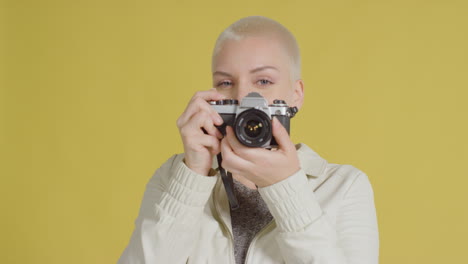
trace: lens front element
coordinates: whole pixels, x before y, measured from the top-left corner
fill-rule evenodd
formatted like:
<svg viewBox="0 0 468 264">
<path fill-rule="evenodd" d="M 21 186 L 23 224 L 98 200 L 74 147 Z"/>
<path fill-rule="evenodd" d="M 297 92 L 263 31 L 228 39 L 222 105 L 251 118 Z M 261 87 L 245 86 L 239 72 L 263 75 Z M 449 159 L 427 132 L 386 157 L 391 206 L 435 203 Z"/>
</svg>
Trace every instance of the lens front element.
<svg viewBox="0 0 468 264">
<path fill-rule="evenodd" d="M 251 120 L 249 121 L 248 121 L 244 128 L 245 134 L 249 136 L 250 137 L 254 138 L 259 136 L 262 130 L 263 125 L 262 124 L 261 122 L 255 120 Z"/>
</svg>

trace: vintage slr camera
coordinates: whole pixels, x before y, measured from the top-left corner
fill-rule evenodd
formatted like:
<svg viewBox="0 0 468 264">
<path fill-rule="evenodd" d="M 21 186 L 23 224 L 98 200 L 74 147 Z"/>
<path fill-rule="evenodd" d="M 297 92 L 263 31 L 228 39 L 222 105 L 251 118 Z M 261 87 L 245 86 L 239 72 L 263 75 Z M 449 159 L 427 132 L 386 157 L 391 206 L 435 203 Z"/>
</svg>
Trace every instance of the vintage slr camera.
<svg viewBox="0 0 468 264">
<path fill-rule="evenodd" d="M 252 92 L 243 98 L 239 105 L 238 100 L 230 99 L 209 102 L 212 107 L 218 112 L 224 121 L 223 125 L 217 127 L 223 135 L 227 134 L 225 130 L 227 125 L 232 126 L 238 140 L 243 144 L 250 147 L 260 147 L 269 149 L 277 147 L 277 143 L 272 134 L 271 120 L 276 117 L 286 129 L 289 134 L 290 128 L 290 120 L 298 111 L 297 107 L 289 107 L 284 100 L 274 100 L 273 104 L 269 105 L 267 100 L 258 93 Z"/>
</svg>

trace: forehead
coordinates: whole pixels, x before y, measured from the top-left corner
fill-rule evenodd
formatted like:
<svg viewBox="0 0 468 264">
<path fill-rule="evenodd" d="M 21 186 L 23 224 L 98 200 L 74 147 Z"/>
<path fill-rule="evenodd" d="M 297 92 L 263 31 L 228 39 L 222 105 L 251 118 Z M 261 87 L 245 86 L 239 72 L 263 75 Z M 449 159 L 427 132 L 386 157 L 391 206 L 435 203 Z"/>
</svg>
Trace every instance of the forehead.
<svg viewBox="0 0 468 264">
<path fill-rule="evenodd" d="M 273 66 L 285 72 L 290 66 L 290 59 L 283 44 L 278 39 L 271 37 L 246 37 L 239 40 L 228 39 L 223 42 L 213 60 L 213 70 L 225 70 L 236 71 L 248 70 L 260 66 Z"/>
</svg>

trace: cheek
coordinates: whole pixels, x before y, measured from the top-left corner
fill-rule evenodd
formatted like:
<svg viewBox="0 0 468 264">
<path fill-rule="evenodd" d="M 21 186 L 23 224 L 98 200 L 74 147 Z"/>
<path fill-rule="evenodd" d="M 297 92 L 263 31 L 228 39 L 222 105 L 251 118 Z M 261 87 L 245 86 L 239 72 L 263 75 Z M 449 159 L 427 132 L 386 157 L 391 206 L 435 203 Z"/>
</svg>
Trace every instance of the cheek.
<svg viewBox="0 0 468 264">
<path fill-rule="evenodd" d="M 273 93 L 269 94 L 267 98 L 269 98 L 269 103 L 272 104 L 274 99 L 284 100 L 289 105 L 291 102 L 292 104 L 292 94 L 289 92 L 290 88 L 288 87 L 277 87 L 280 88 Z"/>
</svg>

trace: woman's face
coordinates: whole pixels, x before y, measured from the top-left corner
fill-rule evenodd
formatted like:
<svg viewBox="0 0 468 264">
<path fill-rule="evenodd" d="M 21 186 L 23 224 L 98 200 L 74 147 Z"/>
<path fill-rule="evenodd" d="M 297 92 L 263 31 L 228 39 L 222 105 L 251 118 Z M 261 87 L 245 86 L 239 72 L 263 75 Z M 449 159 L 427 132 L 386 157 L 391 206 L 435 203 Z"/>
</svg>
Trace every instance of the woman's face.
<svg viewBox="0 0 468 264">
<path fill-rule="evenodd" d="M 295 106 L 300 107 L 303 102 L 296 97 L 302 97 L 302 87 L 299 96 L 296 90 L 298 80 L 292 80 L 291 71 L 291 64 L 286 52 L 280 45 L 279 42 L 273 39 L 264 37 L 247 37 L 240 40 L 227 40 L 222 44 L 221 48 L 213 60 L 213 86 L 221 93 L 230 98 L 240 100 L 251 92 L 257 92 L 267 99 L 270 105 L 276 99 L 285 100 L 289 106 Z"/>
</svg>

